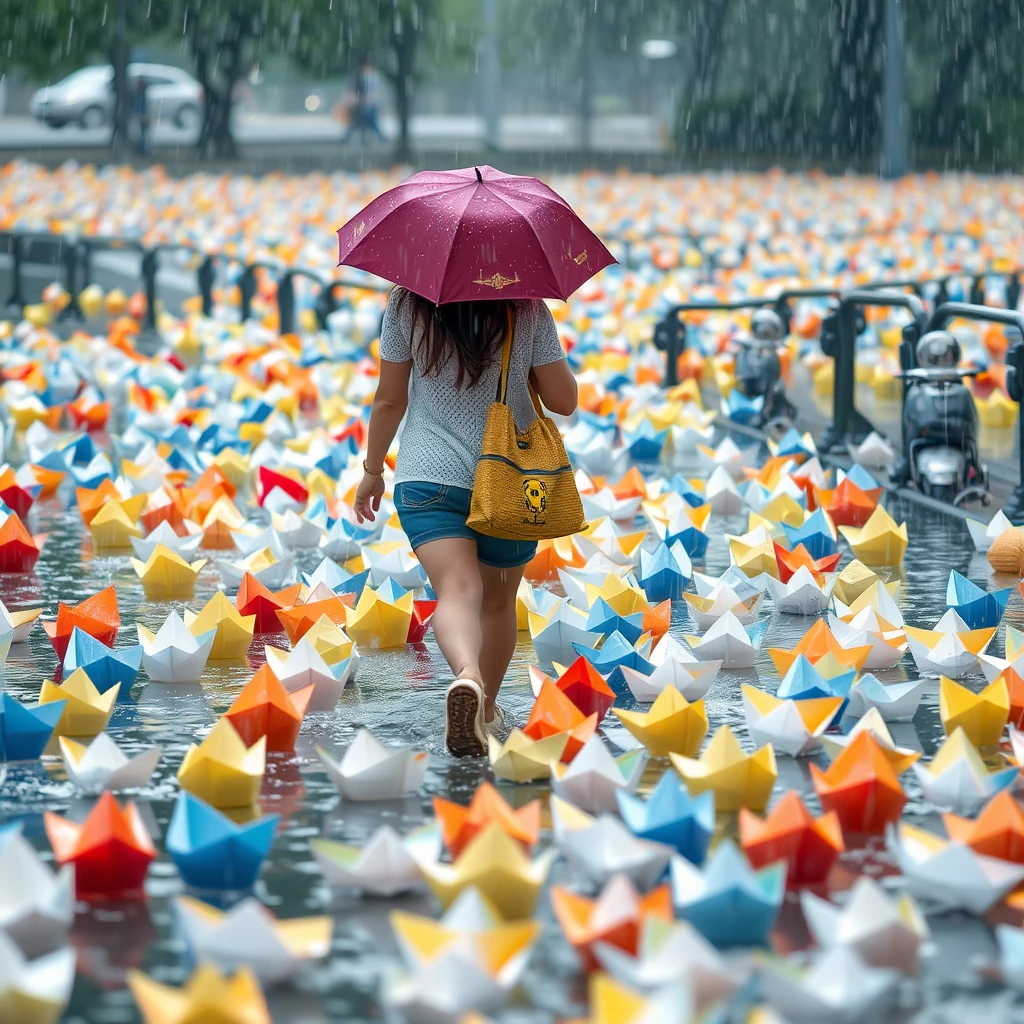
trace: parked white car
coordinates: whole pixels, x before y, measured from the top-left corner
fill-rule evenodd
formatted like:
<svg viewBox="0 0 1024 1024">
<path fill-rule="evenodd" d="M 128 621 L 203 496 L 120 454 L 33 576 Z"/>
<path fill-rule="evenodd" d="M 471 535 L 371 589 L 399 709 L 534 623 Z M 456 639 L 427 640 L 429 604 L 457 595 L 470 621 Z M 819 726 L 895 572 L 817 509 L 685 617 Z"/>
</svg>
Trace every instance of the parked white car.
<svg viewBox="0 0 1024 1024">
<path fill-rule="evenodd" d="M 38 90 L 32 98 L 32 113 L 36 119 L 56 128 L 72 122 L 86 128 L 99 128 L 111 124 L 114 109 L 113 70 L 112 65 L 96 65 L 79 69 L 58 83 Z M 148 82 L 146 95 L 151 124 L 170 123 L 190 131 L 197 131 L 201 121 L 204 96 L 202 87 L 191 75 L 179 68 L 160 64 L 132 63 L 128 65 L 129 103 L 133 84 L 141 76 Z"/>
</svg>

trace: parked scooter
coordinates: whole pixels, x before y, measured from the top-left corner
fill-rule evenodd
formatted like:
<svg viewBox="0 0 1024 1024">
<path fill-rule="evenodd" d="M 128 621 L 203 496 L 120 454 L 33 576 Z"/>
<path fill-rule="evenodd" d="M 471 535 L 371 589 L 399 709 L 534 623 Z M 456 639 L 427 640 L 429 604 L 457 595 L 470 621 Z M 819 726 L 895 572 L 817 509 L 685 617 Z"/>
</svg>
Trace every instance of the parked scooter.
<svg viewBox="0 0 1024 1024">
<path fill-rule="evenodd" d="M 780 436 L 792 426 L 796 415 L 796 408 L 787 398 L 782 378 L 779 351 L 784 345 L 787 331 L 781 317 L 773 309 L 758 309 L 751 315 L 751 333 L 734 339 L 741 346 L 737 355 L 735 372 L 737 389 L 748 398 L 764 397 L 763 406 L 751 425 Z"/>
<path fill-rule="evenodd" d="M 891 469 L 891 478 L 899 487 L 911 483 L 927 496 L 956 506 L 972 499 L 988 504 L 990 498 L 986 489 L 988 474 L 978 455 L 978 418 L 972 395 L 962 378 L 976 376 L 979 371 L 958 369 L 961 353 L 960 343 L 949 331 L 935 330 L 923 335 L 916 346 L 916 367 L 904 371 L 905 388 L 903 414 L 904 454 Z"/>
</svg>

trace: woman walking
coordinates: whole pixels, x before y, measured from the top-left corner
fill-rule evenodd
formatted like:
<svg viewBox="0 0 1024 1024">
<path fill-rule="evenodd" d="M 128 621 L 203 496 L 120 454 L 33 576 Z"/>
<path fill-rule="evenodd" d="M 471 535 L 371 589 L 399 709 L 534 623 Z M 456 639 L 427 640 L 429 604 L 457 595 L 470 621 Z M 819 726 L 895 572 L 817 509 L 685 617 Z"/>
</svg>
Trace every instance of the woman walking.
<svg viewBox="0 0 1024 1024">
<path fill-rule="evenodd" d="M 486 752 L 486 734 L 501 732 L 505 715 L 496 700 L 517 640 L 516 595 L 525 565 L 535 555 L 536 541 L 503 539 L 477 532 L 466 524 L 490 404 L 504 399 L 521 432 L 537 417 L 530 387 L 550 411 L 567 416 L 577 408 L 577 387 L 542 295 L 563 298 L 613 259 L 564 202 L 539 181 L 475 169 L 417 174 L 369 205 L 339 231 L 341 262 L 367 269 L 402 284 L 391 292 L 381 329 L 379 382 L 370 417 L 364 471 L 355 502 L 356 517 L 373 521 L 384 493 L 384 459 L 401 426 L 394 499 L 401 524 L 437 595 L 432 624 L 435 638 L 454 675 L 446 697 L 446 747 L 453 756 L 480 756 Z"/>
</svg>

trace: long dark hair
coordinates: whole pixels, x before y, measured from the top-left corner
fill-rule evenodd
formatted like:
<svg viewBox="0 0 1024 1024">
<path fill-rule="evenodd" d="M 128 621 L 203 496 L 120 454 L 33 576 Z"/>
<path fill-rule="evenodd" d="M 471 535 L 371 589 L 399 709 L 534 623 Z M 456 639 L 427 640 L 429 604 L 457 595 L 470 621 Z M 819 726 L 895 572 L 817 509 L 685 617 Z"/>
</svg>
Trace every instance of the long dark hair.
<svg viewBox="0 0 1024 1024">
<path fill-rule="evenodd" d="M 486 300 L 436 304 L 404 288 L 399 296 L 399 304 L 411 302 L 413 311 L 413 351 L 418 370 L 424 376 L 438 376 L 451 357 L 457 361 L 456 388 L 475 386 L 502 347 L 507 325 L 507 305 L 504 301 Z"/>
</svg>

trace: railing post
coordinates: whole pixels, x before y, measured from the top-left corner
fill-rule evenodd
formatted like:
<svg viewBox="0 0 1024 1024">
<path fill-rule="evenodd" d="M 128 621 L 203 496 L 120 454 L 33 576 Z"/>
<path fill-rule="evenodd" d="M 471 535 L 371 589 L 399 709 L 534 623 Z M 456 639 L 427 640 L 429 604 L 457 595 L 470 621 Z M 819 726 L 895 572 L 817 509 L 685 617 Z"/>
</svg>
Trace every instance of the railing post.
<svg viewBox="0 0 1024 1024">
<path fill-rule="evenodd" d="M 1019 482 L 1010 497 L 1004 511 L 1008 518 L 1016 525 L 1024 524 L 1024 412 L 1019 407 L 1017 416 L 1018 430 Z M 1009 397 L 1020 405 L 1024 396 L 1024 341 L 1018 341 L 1011 346 L 1007 354 L 1007 374 L 1006 381 Z"/>
<path fill-rule="evenodd" d="M 245 266 L 239 283 L 240 297 L 240 319 L 243 324 L 250 318 L 252 300 L 256 291 L 256 263 L 250 263 Z"/>
<path fill-rule="evenodd" d="M 201 307 L 203 316 L 207 318 L 211 317 L 213 313 L 213 287 L 216 275 L 214 263 L 214 255 L 206 254 L 197 269 L 197 285 L 199 289 L 201 298 Z"/>
<path fill-rule="evenodd" d="M 678 361 L 685 348 L 687 328 L 685 322 L 681 321 L 676 308 L 668 311 L 663 319 L 656 324 L 653 336 L 653 342 L 656 348 L 666 353 L 666 363 L 664 379 L 664 386 L 669 389 L 678 385 Z"/>
<path fill-rule="evenodd" d="M 11 234 L 11 252 L 13 260 L 13 275 L 12 288 L 9 300 L 9 304 L 17 307 L 20 311 L 24 306 L 22 294 L 22 276 L 23 238 L 18 234 Z"/>
<path fill-rule="evenodd" d="M 323 331 L 328 329 L 327 317 L 338 308 L 338 303 L 334 293 L 335 282 L 329 280 L 322 283 L 321 289 L 314 303 L 314 309 L 318 325 Z"/>
<path fill-rule="evenodd" d="M 294 271 L 288 270 L 283 274 L 278 283 L 277 292 L 277 301 L 279 317 L 279 334 L 294 333 L 295 305 Z"/>
<path fill-rule="evenodd" d="M 58 316 L 58 320 L 65 320 L 73 317 L 80 321 L 84 320 L 78 300 L 79 259 L 84 247 L 82 241 L 63 239 L 60 249 L 62 256 L 64 275 L 63 285 L 69 296 L 68 303 Z"/>
<path fill-rule="evenodd" d="M 141 266 L 147 305 L 144 320 L 143 329 L 156 329 L 156 278 L 159 261 L 159 253 L 157 247 L 143 251 Z"/>
</svg>

